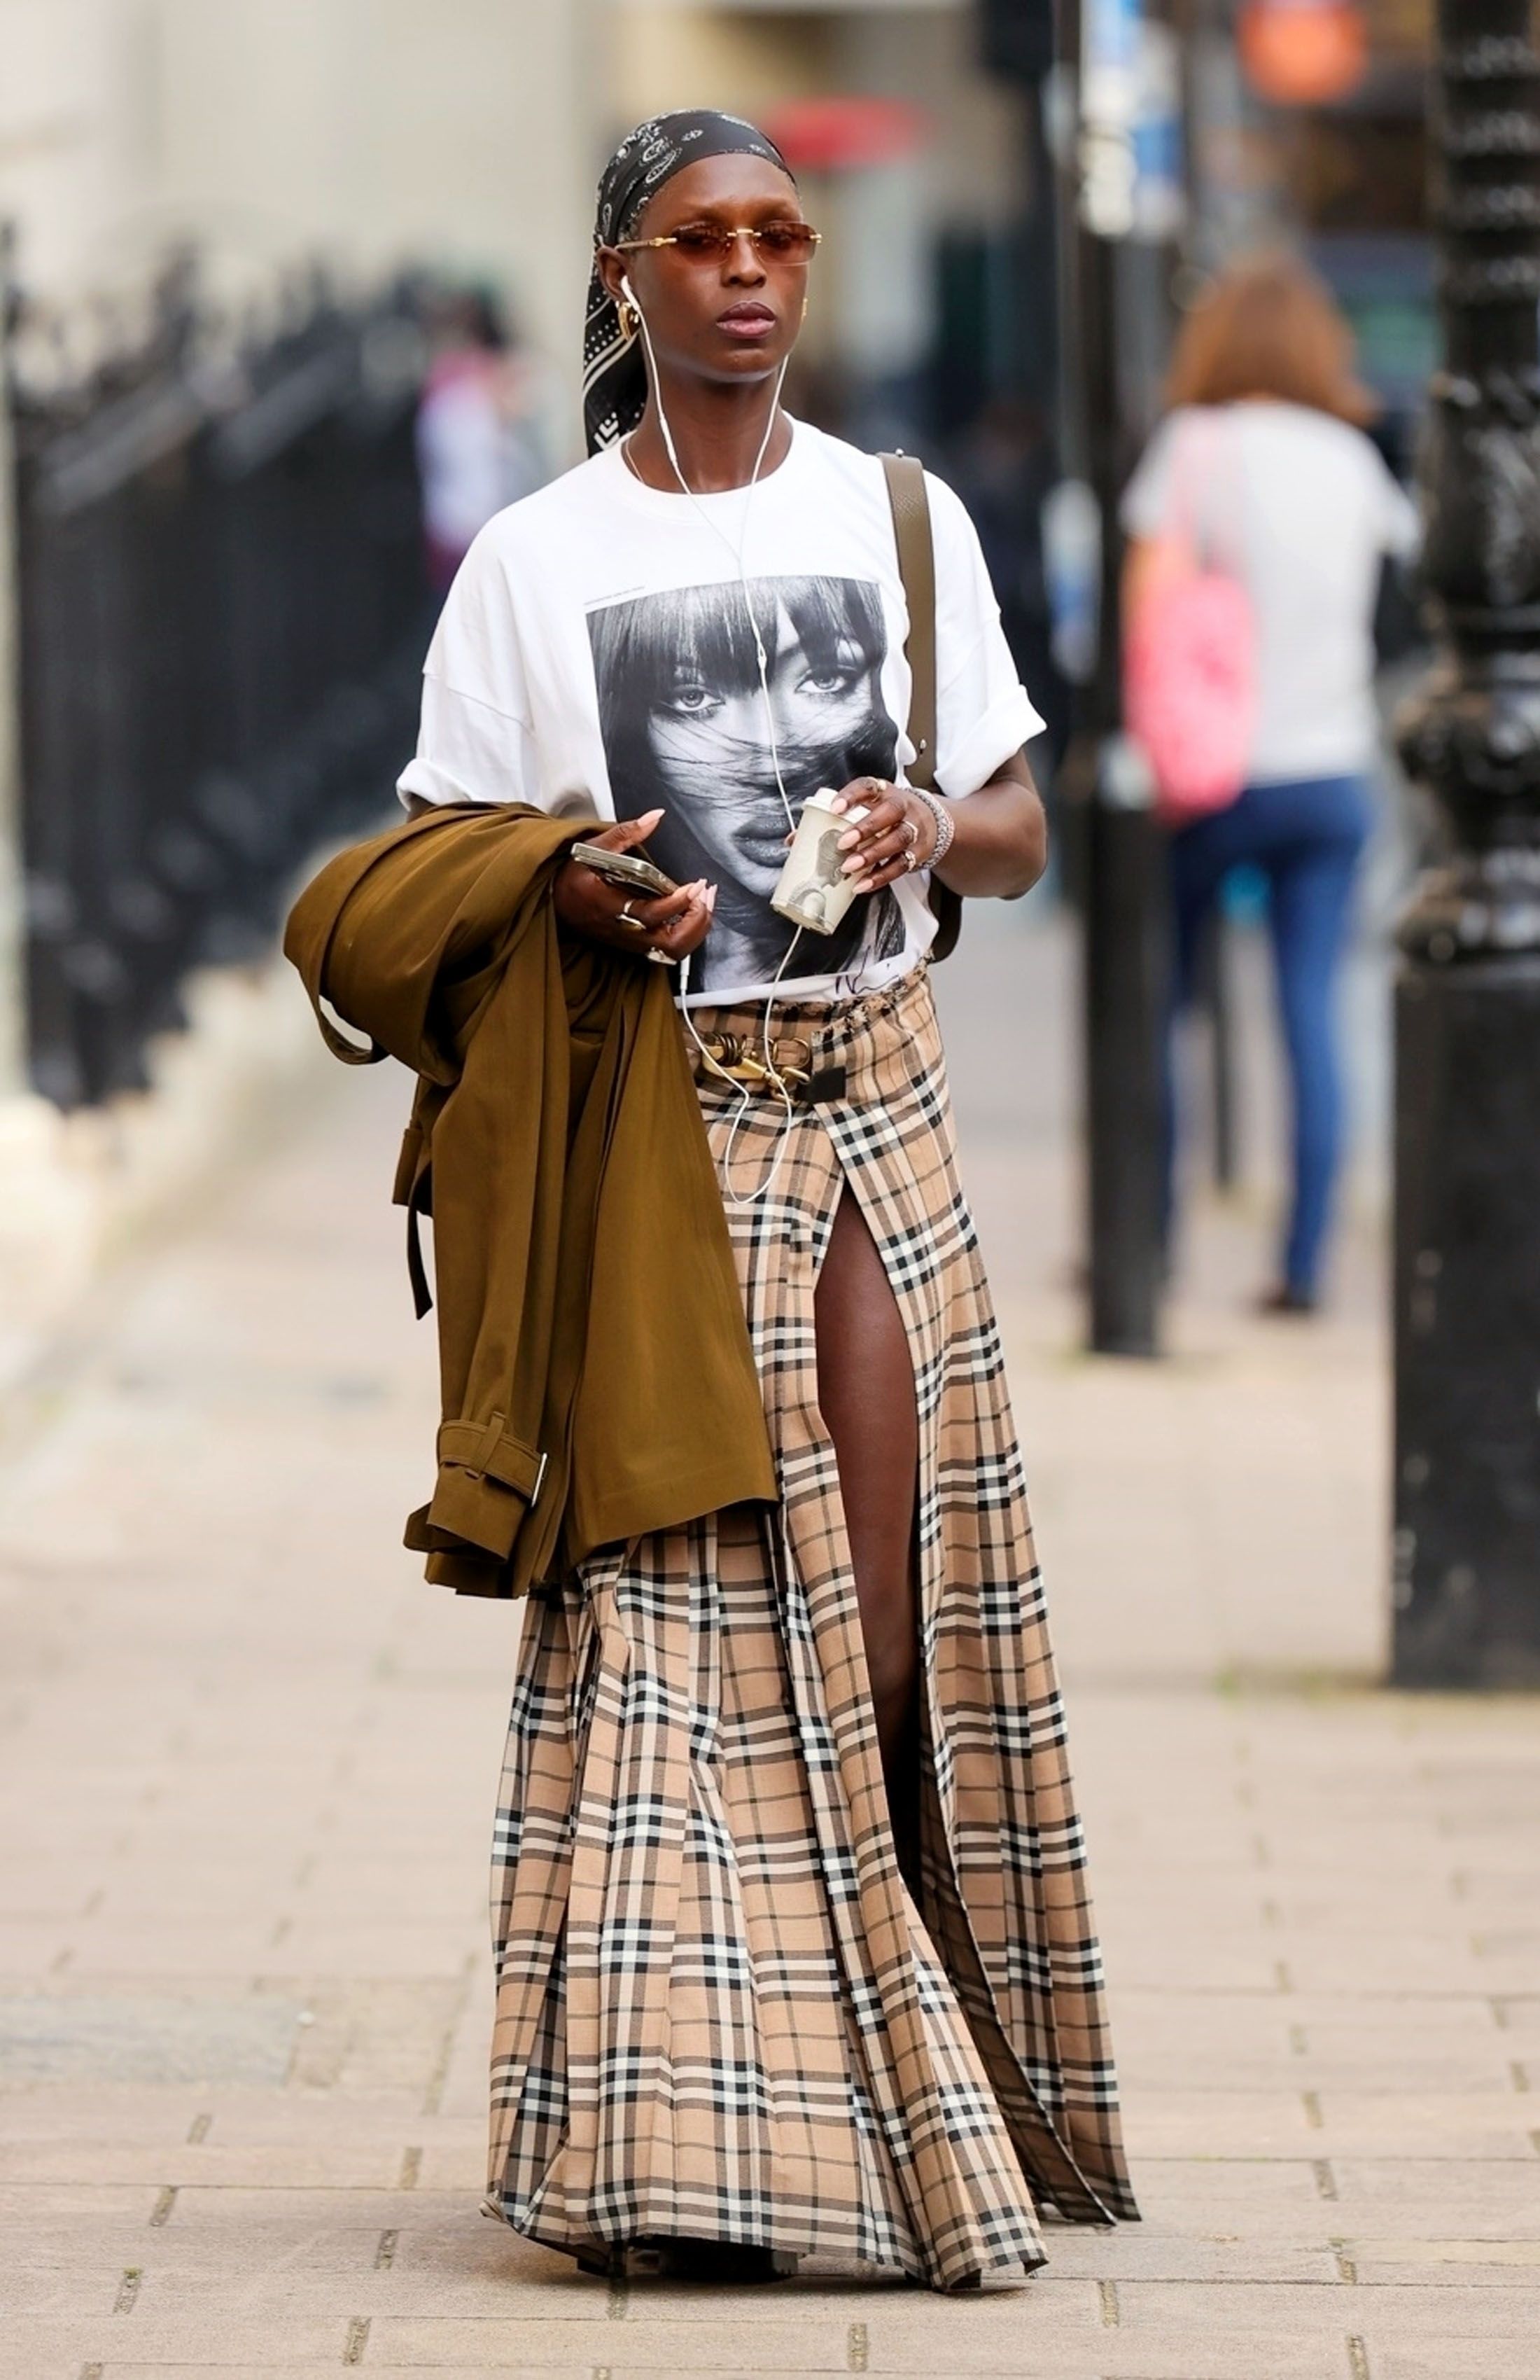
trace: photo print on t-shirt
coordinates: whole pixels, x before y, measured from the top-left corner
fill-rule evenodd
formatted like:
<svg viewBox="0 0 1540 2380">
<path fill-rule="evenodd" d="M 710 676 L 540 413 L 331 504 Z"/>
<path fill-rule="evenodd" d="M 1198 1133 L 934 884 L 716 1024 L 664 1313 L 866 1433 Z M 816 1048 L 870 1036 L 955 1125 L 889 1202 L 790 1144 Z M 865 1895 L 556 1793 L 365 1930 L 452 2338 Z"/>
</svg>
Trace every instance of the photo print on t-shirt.
<svg viewBox="0 0 1540 2380">
<path fill-rule="evenodd" d="M 753 629 L 742 587 L 732 581 L 651 593 L 603 606 L 588 614 L 600 726 L 616 816 L 632 818 L 658 806 L 666 813 L 645 847 L 647 855 L 679 883 L 704 878 L 720 888 L 712 929 L 692 966 L 690 991 L 730 993 L 771 983 L 787 956 L 795 929 L 769 905 L 785 857 L 786 819 L 777 783 Z M 888 637 L 877 583 L 827 576 L 751 577 L 748 594 L 763 641 L 776 752 L 793 816 L 820 785 L 836 789 L 862 774 L 893 777 L 899 734 L 879 692 Z M 787 978 L 841 972 L 895 955 L 904 947 L 904 922 L 891 890 L 857 899 L 832 935 L 804 932 Z"/>
</svg>

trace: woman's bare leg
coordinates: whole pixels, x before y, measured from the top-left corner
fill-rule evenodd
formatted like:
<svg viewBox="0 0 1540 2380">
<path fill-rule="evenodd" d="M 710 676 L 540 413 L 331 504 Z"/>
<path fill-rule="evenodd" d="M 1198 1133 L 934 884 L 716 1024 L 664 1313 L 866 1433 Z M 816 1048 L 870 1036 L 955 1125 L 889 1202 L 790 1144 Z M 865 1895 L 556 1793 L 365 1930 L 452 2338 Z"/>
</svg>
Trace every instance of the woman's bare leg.
<svg viewBox="0 0 1540 2380">
<path fill-rule="evenodd" d="M 835 1446 L 892 1829 L 901 1868 L 913 1894 L 918 1891 L 919 1739 L 918 1725 L 919 1645 L 915 1534 L 918 1433 L 912 1360 L 904 1327 L 875 1244 L 855 1196 L 843 1190 L 815 1293 L 819 1402 Z"/>
</svg>

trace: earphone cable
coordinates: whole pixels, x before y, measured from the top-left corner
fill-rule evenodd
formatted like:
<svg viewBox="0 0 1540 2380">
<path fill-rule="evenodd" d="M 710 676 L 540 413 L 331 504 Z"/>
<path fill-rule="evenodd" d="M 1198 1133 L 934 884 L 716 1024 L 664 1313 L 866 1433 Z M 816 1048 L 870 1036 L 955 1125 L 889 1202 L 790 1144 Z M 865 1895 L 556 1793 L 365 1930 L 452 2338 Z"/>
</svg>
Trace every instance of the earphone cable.
<svg viewBox="0 0 1540 2380">
<path fill-rule="evenodd" d="M 774 777 L 789 832 L 795 834 L 796 821 L 784 784 L 768 674 L 768 652 L 750 594 L 746 558 L 751 508 L 780 406 L 789 357 L 782 358 L 746 495 L 736 546 L 699 501 L 684 474 L 661 396 L 660 375 L 645 314 L 636 301 L 627 277 L 622 286 L 636 310 L 649 368 L 650 384 L 665 450 L 681 491 L 700 520 L 726 548 L 734 561 L 753 639 Z M 761 1040 L 766 1073 L 784 1110 L 779 1142 L 767 1177 L 747 1198 L 738 1198 L 729 1187 L 724 1194 L 729 1205 L 740 1211 L 767 1196 L 781 1171 L 795 1116 L 792 1092 L 773 1062 L 770 1023 L 778 989 L 802 938 L 803 929 L 796 927 L 766 999 Z M 688 954 L 683 963 L 678 1004 L 688 1030 L 709 1071 L 724 1078 L 726 1071 L 714 1060 L 695 1026 L 688 1008 Z M 740 1086 L 740 1104 L 730 1126 L 723 1160 L 724 1173 L 729 1173 L 734 1148 L 754 1097 L 747 1086 Z M 635 473 L 625 440 L 622 457 Z"/>
</svg>

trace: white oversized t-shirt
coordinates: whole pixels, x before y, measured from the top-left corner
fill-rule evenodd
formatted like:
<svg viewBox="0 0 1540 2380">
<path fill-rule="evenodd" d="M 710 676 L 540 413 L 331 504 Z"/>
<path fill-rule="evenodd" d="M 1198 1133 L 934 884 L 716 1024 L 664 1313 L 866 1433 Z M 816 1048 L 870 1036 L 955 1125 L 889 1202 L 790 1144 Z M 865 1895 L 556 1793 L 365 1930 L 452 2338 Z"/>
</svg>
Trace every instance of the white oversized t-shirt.
<svg viewBox="0 0 1540 2380">
<path fill-rule="evenodd" d="M 399 793 L 436 802 L 522 802 L 559 815 L 636 816 L 661 805 L 666 814 L 644 849 L 676 882 L 706 878 L 720 888 L 711 933 L 692 965 L 691 1003 L 779 991 L 817 998 L 876 990 L 914 966 L 935 932 L 922 874 L 855 903 L 833 936 L 802 935 L 770 908 L 788 832 L 775 761 L 794 817 L 810 793 L 868 773 L 893 780 L 915 755 L 902 728 L 908 712 L 907 617 L 884 475 L 879 459 L 796 421 L 786 459 L 755 489 L 696 498 L 647 488 L 612 447 L 503 511 L 479 534 L 455 579 L 427 657 L 418 754 L 399 778 Z M 938 705 L 935 770 L 938 789 L 954 799 L 976 792 L 1042 724 L 1015 674 L 975 529 L 956 495 L 933 477 L 928 482 L 936 554 Z M 766 650 L 769 716 L 738 564 L 740 546 L 753 613 Z"/>
<path fill-rule="evenodd" d="M 1248 771 L 1252 783 L 1300 781 L 1358 774 L 1371 767 L 1377 747 L 1373 624 L 1381 555 L 1411 553 L 1418 541 L 1417 514 L 1373 443 L 1360 430 L 1312 407 L 1269 400 L 1178 409 L 1158 428 L 1124 494 L 1120 516 L 1129 535 L 1148 539 L 1173 528 L 1177 510 L 1211 542 L 1221 564 L 1243 580 L 1250 596 L 1256 635 L 1257 705 Z"/>
</svg>

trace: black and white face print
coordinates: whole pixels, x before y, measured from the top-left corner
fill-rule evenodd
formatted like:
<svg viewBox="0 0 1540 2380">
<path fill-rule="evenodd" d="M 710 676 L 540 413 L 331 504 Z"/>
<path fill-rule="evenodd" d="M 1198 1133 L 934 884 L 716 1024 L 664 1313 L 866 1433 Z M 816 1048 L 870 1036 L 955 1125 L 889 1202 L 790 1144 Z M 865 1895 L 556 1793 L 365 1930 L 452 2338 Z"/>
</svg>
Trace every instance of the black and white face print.
<svg viewBox="0 0 1540 2380">
<path fill-rule="evenodd" d="M 879 587 L 867 580 L 809 576 L 751 577 L 747 594 L 765 646 L 770 720 L 744 590 L 735 581 L 662 591 L 601 607 L 588 615 L 601 732 L 616 814 L 630 817 L 658 806 L 666 812 L 646 850 L 678 882 L 705 877 L 720 887 L 713 928 L 692 970 L 691 991 L 732 991 L 771 982 L 788 953 L 794 929 L 769 906 L 785 856 L 786 817 L 777 784 L 770 726 L 794 818 L 809 794 L 867 773 L 892 777 L 899 735 L 879 691 L 886 632 Z M 891 891 L 855 902 L 833 935 L 804 937 L 790 975 L 836 974 L 902 950 L 904 924 Z"/>
</svg>

